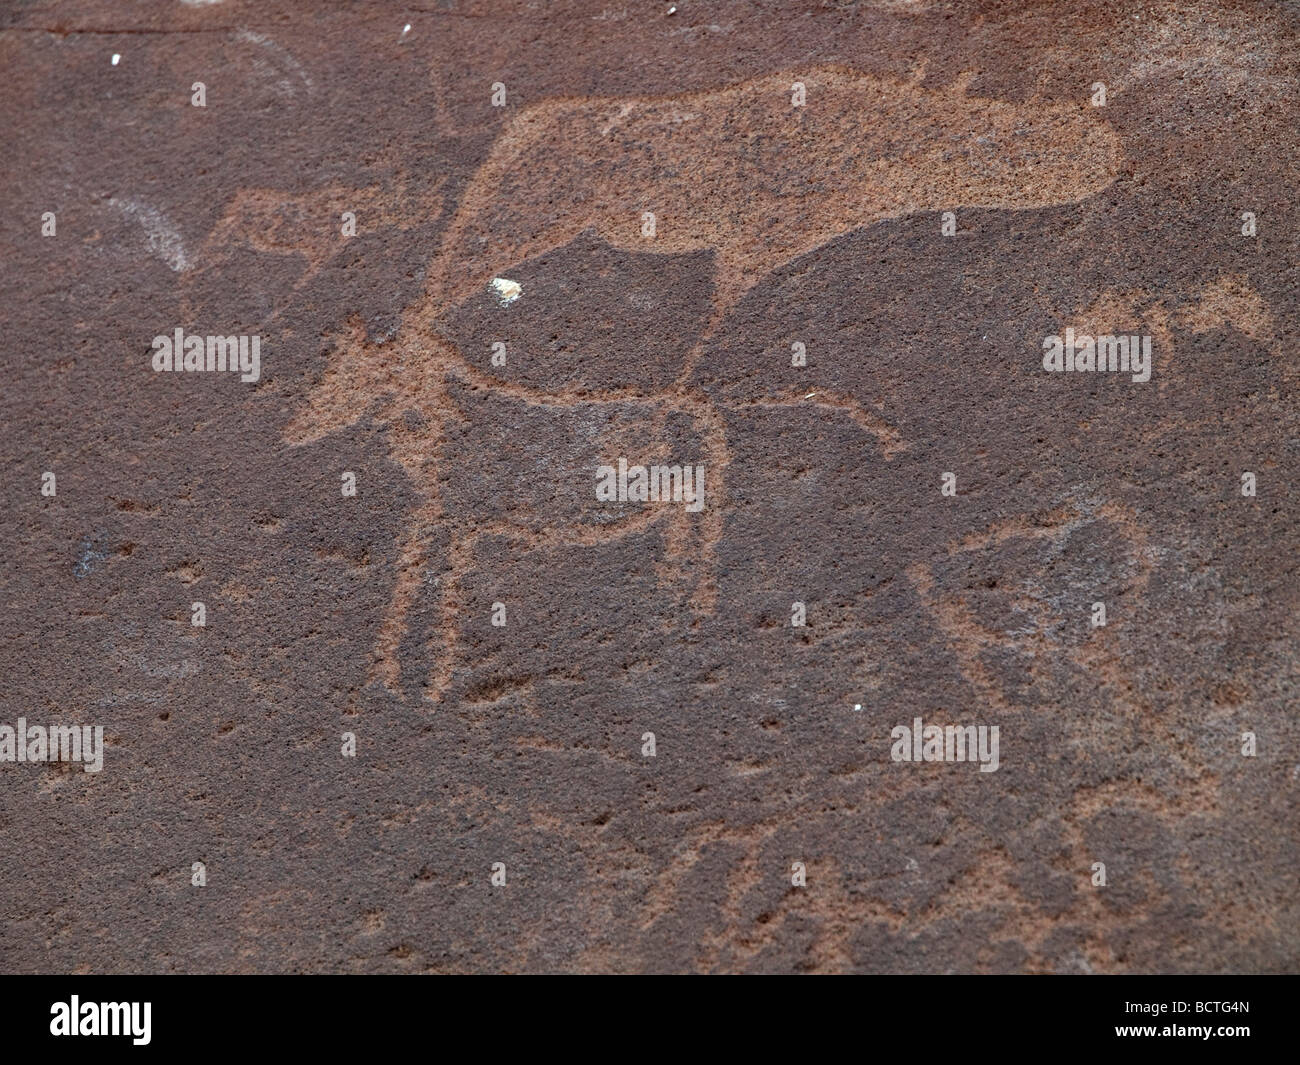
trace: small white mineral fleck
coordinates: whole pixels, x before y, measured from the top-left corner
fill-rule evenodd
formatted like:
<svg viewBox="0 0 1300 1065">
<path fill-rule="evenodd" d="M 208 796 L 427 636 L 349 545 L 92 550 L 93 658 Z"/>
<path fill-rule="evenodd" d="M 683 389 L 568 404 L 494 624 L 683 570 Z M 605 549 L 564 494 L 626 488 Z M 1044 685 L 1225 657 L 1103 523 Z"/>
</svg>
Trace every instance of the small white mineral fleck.
<svg viewBox="0 0 1300 1065">
<path fill-rule="evenodd" d="M 496 294 L 501 305 L 506 306 L 512 303 L 522 295 L 522 286 L 517 282 L 506 278 L 496 277 L 490 283 L 490 287 Z"/>
</svg>

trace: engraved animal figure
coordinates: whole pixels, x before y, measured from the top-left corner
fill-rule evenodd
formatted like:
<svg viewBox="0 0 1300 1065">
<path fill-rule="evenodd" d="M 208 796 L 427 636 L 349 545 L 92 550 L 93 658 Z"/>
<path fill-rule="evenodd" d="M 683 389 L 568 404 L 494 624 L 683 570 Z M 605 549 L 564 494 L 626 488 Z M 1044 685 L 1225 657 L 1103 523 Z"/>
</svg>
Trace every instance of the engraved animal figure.
<svg viewBox="0 0 1300 1065">
<path fill-rule="evenodd" d="M 714 324 L 769 272 L 854 229 L 917 212 L 979 207 L 1026 209 L 1076 202 L 1111 185 L 1123 156 L 1117 135 L 1087 106 L 1012 104 L 967 95 L 968 76 L 941 90 L 924 89 L 919 80 L 898 83 L 826 68 L 770 76 L 729 88 L 671 97 L 567 99 L 528 107 L 509 123 L 464 194 L 431 269 L 426 299 L 411 315 L 413 324 L 426 328 L 510 265 L 561 247 L 590 229 L 620 249 L 684 252 L 712 249 L 715 254 Z M 644 212 L 657 215 L 653 242 L 642 235 Z M 791 106 L 791 85 L 804 83 L 807 103 Z"/>
<path fill-rule="evenodd" d="M 692 604 L 702 614 L 715 606 L 714 553 L 722 535 L 728 450 L 725 418 L 699 387 L 695 370 L 711 334 L 747 291 L 775 269 L 855 229 L 919 211 L 957 210 L 965 206 L 1026 209 L 1079 201 L 1111 183 L 1122 156 L 1118 139 L 1086 106 L 1013 104 L 967 96 L 965 81 L 938 89 L 824 69 L 766 77 L 728 88 L 671 97 L 565 99 L 529 107 L 509 121 L 464 194 L 429 268 L 424 296 L 405 310 L 395 341 L 368 345 L 358 324 L 337 344 L 328 369 L 285 432 L 288 442 L 302 445 L 355 422 L 369 410 L 390 427 L 390 446 L 423 495 L 400 545 L 396 586 L 381 638 L 373 676 L 394 688 L 399 674 L 397 651 L 422 580 L 432 535 L 447 522 L 437 485 L 447 428 L 459 417 L 450 386 L 482 387 L 550 408 L 639 402 L 657 430 L 676 412 L 697 426 L 709 479 L 707 504 L 698 516 L 674 506 L 643 510 L 635 519 L 583 530 L 548 529 L 544 543 L 593 542 L 668 521 L 664 549 L 669 567 L 689 565 L 694 532 L 701 564 Z M 616 248 L 670 253 L 713 250 L 716 274 L 711 318 L 671 389 L 552 392 L 505 381 L 469 363 L 446 336 L 445 316 L 514 266 L 593 232 Z M 808 389 L 767 395 L 761 405 L 815 404 L 832 416 L 847 417 L 876 439 L 886 462 L 906 447 L 895 428 L 851 397 L 827 392 L 810 381 Z M 452 534 L 451 574 L 442 584 L 441 630 L 449 642 L 429 686 L 434 699 L 445 691 L 455 664 L 457 578 L 472 561 L 474 539 L 489 531 L 476 523 Z M 806 107 L 791 106 L 793 82 L 806 85 Z M 641 235 L 644 212 L 657 215 L 653 241 Z M 403 417 L 410 410 L 424 415 L 414 429 Z M 527 308 L 525 295 L 503 314 Z"/>
</svg>

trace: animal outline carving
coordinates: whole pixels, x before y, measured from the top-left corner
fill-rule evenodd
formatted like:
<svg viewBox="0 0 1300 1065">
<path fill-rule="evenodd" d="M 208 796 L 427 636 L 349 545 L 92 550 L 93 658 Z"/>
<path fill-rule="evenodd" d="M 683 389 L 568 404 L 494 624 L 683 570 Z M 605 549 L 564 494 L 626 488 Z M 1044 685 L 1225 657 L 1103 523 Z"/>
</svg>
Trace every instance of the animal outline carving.
<svg viewBox="0 0 1300 1065">
<path fill-rule="evenodd" d="M 373 412 L 390 427 L 390 448 L 424 496 L 399 546 L 398 575 L 373 676 L 394 689 L 399 675 L 397 650 L 421 582 L 432 533 L 446 520 L 437 484 L 445 420 L 456 411 L 449 385 L 453 380 L 507 394 L 524 402 L 562 408 L 593 404 L 645 403 L 657 431 L 674 411 L 687 416 L 699 427 L 711 496 L 698 520 L 703 573 L 692 603 L 703 614 L 714 607 L 713 556 L 722 533 L 728 451 L 724 416 L 691 380 L 711 335 L 749 289 L 777 268 L 854 229 L 919 211 L 955 210 L 969 206 L 1024 209 L 1078 201 L 1112 182 L 1122 154 L 1117 136 L 1083 105 L 1016 105 L 967 95 L 968 77 L 939 90 L 824 68 L 767 76 L 738 86 L 670 97 L 564 99 L 527 107 L 509 121 L 462 196 L 430 267 L 424 296 L 405 311 L 393 342 L 368 345 L 355 318 L 337 345 L 325 374 L 284 432 L 287 442 L 304 445 Z M 445 333 L 445 315 L 514 267 L 591 232 L 616 248 L 668 252 L 714 250 L 715 282 L 711 317 L 670 390 L 607 389 L 594 393 L 553 392 L 498 379 L 465 360 Z M 810 380 L 805 398 L 789 392 L 758 401 L 771 407 L 810 403 L 849 418 L 875 438 L 886 462 L 906 447 L 896 429 L 852 397 L 826 392 Z M 550 528 L 542 543 L 588 543 L 669 521 L 664 550 L 674 566 L 687 557 L 692 518 L 680 507 L 664 507 L 585 535 Z M 448 644 L 430 686 L 433 700 L 445 693 L 454 666 L 456 578 L 472 560 L 475 539 L 503 529 L 479 523 L 451 539 L 451 575 L 442 588 L 441 628 Z M 399 424 L 408 409 L 432 415 L 420 433 Z M 789 93 L 794 80 L 807 86 L 807 106 L 792 108 Z M 641 236 L 644 211 L 658 214 L 654 242 Z"/>
</svg>

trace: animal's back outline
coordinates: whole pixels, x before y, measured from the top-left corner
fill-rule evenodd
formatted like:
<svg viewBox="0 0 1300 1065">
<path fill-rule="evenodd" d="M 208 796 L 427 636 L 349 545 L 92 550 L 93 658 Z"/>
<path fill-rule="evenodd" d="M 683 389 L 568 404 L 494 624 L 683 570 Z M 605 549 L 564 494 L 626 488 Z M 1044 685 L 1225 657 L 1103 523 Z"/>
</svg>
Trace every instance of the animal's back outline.
<svg viewBox="0 0 1300 1065">
<path fill-rule="evenodd" d="M 1110 186 L 1118 171 L 1123 152 L 1116 133 L 1087 104 L 1013 104 L 967 94 L 970 74 L 940 89 L 924 88 L 919 76 L 911 81 L 886 80 L 828 65 L 807 71 L 777 72 L 731 86 L 670 95 L 552 98 L 527 107 L 509 119 L 464 190 L 442 237 L 415 323 L 427 329 L 451 306 L 460 304 L 509 267 L 562 247 L 586 231 L 623 251 L 715 251 L 714 314 L 701 342 L 745 293 L 774 270 L 858 229 L 918 212 L 978 207 L 1028 209 L 1078 202 Z M 727 212 L 742 217 L 731 239 L 706 239 L 690 228 L 726 198 L 698 173 L 659 163 L 679 185 L 670 193 L 660 181 L 643 181 L 628 162 L 629 145 L 623 143 L 603 162 L 612 179 L 638 187 L 614 194 L 582 183 L 570 196 L 580 209 L 559 213 L 551 207 L 564 181 L 538 181 L 536 175 L 565 124 L 576 124 L 594 146 L 638 118 L 652 126 L 712 121 L 724 125 L 751 104 L 754 111 L 743 117 L 771 123 L 770 135 L 793 131 L 793 137 L 822 137 L 812 126 L 838 118 L 824 99 L 828 94 L 852 103 L 856 93 L 876 108 L 875 117 L 901 117 L 912 124 L 908 135 L 882 138 L 896 152 L 866 153 L 864 171 L 878 180 L 866 190 L 842 187 L 829 197 L 814 190 L 803 202 L 809 208 L 832 212 L 850 194 L 863 197 L 847 220 L 820 222 L 813 237 L 766 247 L 742 244 L 765 219 L 750 201 Z M 542 196 L 549 221 L 536 236 L 511 234 L 514 243 L 503 253 L 492 248 L 481 266 L 457 270 L 466 242 L 492 244 L 492 234 L 471 229 L 493 209 L 518 212 L 529 196 Z M 1006 159 L 1032 156 L 1034 174 L 1048 183 L 1047 192 L 1036 192 L 1010 174 L 981 189 L 988 176 L 972 167 L 970 150 L 980 144 L 989 168 L 1007 167 Z M 962 120 L 990 123 L 1005 137 L 1036 134 L 1052 153 L 1042 160 L 1023 143 L 1018 157 L 984 145 Z M 792 199 L 794 182 L 823 185 L 831 175 L 810 155 L 803 171 L 779 180 L 758 168 L 747 170 L 780 199 Z M 726 154 L 727 147 L 705 137 L 690 160 L 698 167 Z M 779 226 L 796 235 L 807 231 L 807 211 L 772 214 Z M 789 90 L 795 80 L 808 85 L 810 102 L 801 108 L 790 107 Z M 561 176 L 593 170 L 591 154 L 557 168 Z M 656 237 L 640 236 L 642 213 L 657 210 Z M 1096 155 L 1102 177 L 1089 166 L 1061 165 Z M 725 181 L 743 169 L 715 167 L 711 176 Z M 966 166 L 954 165 L 952 148 L 965 147 Z M 913 116 L 926 105 L 943 111 L 941 117 Z M 704 206 L 690 212 L 676 205 L 698 198 Z M 869 122 L 857 121 L 851 133 L 872 132 Z M 582 142 L 562 159 L 581 156 Z M 1066 173 L 1067 194 L 1056 191 Z M 516 231 L 538 227 L 516 222 Z M 720 220 L 715 227 L 725 237 L 726 225 Z M 813 144 L 826 156 L 825 140 Z M 1053 127 L 1068 127 L 1054 139 Z M 902 179 L 901 189 L 885 178 Z"/>
</svg>

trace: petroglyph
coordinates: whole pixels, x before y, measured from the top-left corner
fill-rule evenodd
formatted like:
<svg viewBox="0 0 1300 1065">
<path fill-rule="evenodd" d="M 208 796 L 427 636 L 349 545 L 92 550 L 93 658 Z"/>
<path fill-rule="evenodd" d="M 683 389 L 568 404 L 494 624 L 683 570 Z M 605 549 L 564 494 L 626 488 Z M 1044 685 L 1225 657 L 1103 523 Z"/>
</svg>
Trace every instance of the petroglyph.
<svg viewBox="0 0 1300 1065">
<path fill-rule="evenodd" d="M 340 225 L 344 213 L 350 211 L 363 231 L 389 226 L 404 230 L 437 220 L 441 212 L 440 181 L 423 194 L 411 186 L 402 170 L 393 168 L 393 188 L 381 189 L 377 186 L 355 189 L 336 183 L 317 187 L 307 194 L 295 195 L 269 188 L 246 188 L 238 191 L 226 206 L 222 219 L 216 224 L 190 262 L 182 256 L 186 269 L 181 318 L 193 321 L 199 314 L 194 295 L 203 293 L 212 283 L 208 273 L 241 268 L 240 257 L 252 252 L 302 259 L 303 266 L 292 286 L 293 293 L 303 289 L 347 244 Z M 285 309 L 279 306 L 263 323 L 245 323 L 250 327 L 267 324 Z"/>
<path fill-rule="evenodd" d="M 1171 309 L 1170 300 L 1143 289 L 1103 291 L 1092 304 L 1070 319 L 1069 325 L 1077 335 L 1096 335 L 1114 332 L 1149 333 L 1154 339 L 1154 358 L 1161 392 L 1179 373 L 1178 351 L 1174 341 L 1175 328 L 1197 336 L 1224 327 L 1231 327 L 1266 349 L 1276 362 L 1278 372 L 1288 380 L 1294 380 L 1295 368 L 1283 356 L 1283 350 L 1269 305 L 1243 276 L 1229 275 L 1203 285 L 1199 293 Z"/>
<path fill-rule="evenodd" d="M 980 612 L 973 610 L 962 593 L 939 588 L 933 566 L 918 562 L 907 570 L 924 607 L 931 613 L 955 655 L 960 673 L 977 696 L 981 709 L 1000 714 L 1014 710 L 1014 704 L 992 673 L 985 653 L 1002 649 L 1026 652 L 1032 677 L 1048 684 L 1047 670 L 1061 662 L 1074 663 L 1121 700 L 1128 690 L 1113 643 L 1067 638 L 1067 609 L 1081 617 L 1103 588 L 1109 588 L 1112 601 L 1124 596 L 1133 615 L 1158 562 L 1158 549 L 1150 545 L 1146 530 L 1129 507 L 1093 498 L 1077 498 L 1036 519 L 1028 515 L 1008 519 L 949 546 L 949 559 L 969 559 L 986 552 L 991 565 L 994 553 L 1004 544 L 1018 542 L 1025 546 L 1046 542 L 1035 555 L 1042 570 L 1064 554 L 1072 537 L 1115 532 L 1124 550 L 1110 573 L 1098 573 L 1084 586 L 1065 588 L 1066 601 L 1042 585 L 1042 573 L 1028 572 L 1014 588 L 1000 589 L 1000 596 L 1024 623 L 1017 631 L 996 631 L 976 620 Z M 1123 622 L 1112 621 L 1112 630 Z"/>
<path fill-rule="evenodd" d="M 1179 317 L 1179 322 L 1196 334 L 1201 334 L 1223 326 L 1231 326 L 1249 338 L 1266 346 L 1272 356 L 1280 360 L 1280 369 L 1286 369 L 1282 346 L 1267 302 L 1253 288 L 1246 279 L 1238 276 L 1225 276 L 1203 287 L 1198 302 L 1184 308 Z"/>
<path fill-rule="evenodd" d="M 375 677 L 395 688 L 400 670 L 395 651 L 405 632 L 405 619 L 424 581 L 431 535 L 446 520 L 438 484 L 445 447 L 445 425 L 461 418 L 452 389 L 458 386 L 487 391 L 528 405 L 579 411 L 585 408 L 629 408 L 647 422 L 663 407 L 687 416 L 695 425 L 711 477 L 721 475 L 729 461 L 722 415 L 699 396 L 645 395 L 633 390 L 607 390 L 596 395 L 552 393 L 503 382 L 466 363 L 449 343 L 440 340 L 425 346 L 419 358 L 395 358 L 399 344 L 365 344 L 363 324 L 354 318 L 308 403 L 285 430 L 288 442 L 304 444 L 351 424 L 368 411 L 389 427 L 389 447 L 424 495 L 399 549 L 398 575 L 392 603 L 382 631 Z M 427 696 L 437 700 L 450 682 L 459 630 L 457 584 L 472 564 L 475 541 L 488 536 L 507 536 L 528 549 L 596 544 L 668 522 L 665 544 L 670 563 L 687 560 L 693 520 L 713 545 L 722 533 L 713 493 L 708 506 L 698 516 L 677 508 L 637 510 L 632 517 L 601 526 L 555 524 L 543 530 L 521 528 L 517 522 L 475 520 L 456 528 L 449 549 L 449 575 L 442 579 L 440 618 L 445 647 Z M 412 429 L 401 419 L 405 411 L 420 411 L 427 419 Z"/>
<path fill-rule="evenodd" d="M 1084 106 L 1005 103 L 966 95 L 970 76 L 939 90 L 822 67 L 773 75 L 738 86 L 683 96 L 564 100 L 528 107 L 509 123 L 463 196 L 430 273 L 425 303 L 412 314 L 412 324 L 426 330 L 445 310 L 482 290 L 496 272 L 564 245 L 588 230 L 619 249 L 673 252 L 712 250 L 717 258 L 713 324 L 769 272 L 854 229 L 913 213 L 974 207 L 1024 209 L 1076 202 L 1111 185 L 1123 157 L 1118 135 Z M 806 106 L 791 107 L 791 85 L 798 80 L 806 87 Z M 657 215 L 653 244 L 642 235 L 642 214 Z M 574 147 L 557 154 L 555 143 Z"/>
<path fill-rule="evenodd" d="M 358 322 L 339 342 L 321 381 L 286 431 L 286 440 L 300 445 L 351 424 L 369 410 L 390 427 L 389 444 L 424 496 L 399 549 L 397 580 L 373 675 L 391 687 L 398 681 L 397 649 L 423 578 L 431 536 L 446 520 L 437 487 L 447 418 L 458 418 L 449 385 L 455 380 L 530 404 L 571 409 L 594 405 L 637 404 L 659 434 L 673 414 L 688 417 L 698 432 L 711 482 L 709 505 L 695 518 L 678 511 L 645 512 L 606 531 L 555 528 L 528 544 L 587 543 L 665 522 L 666 567 L 674 573 L 701 559 L 691 606 L 702 615 L 715 609 L 715 553 L 723 533 L 729 453 L 725 417 L 692 383 L 695 366 L 720 322 L 750 288 L 777 268 L 854 229 L 917 212 L 973 206 L 1026 209 L 1079 201 L 1111 184 L 1123 155 L 1116 134 L 1083 106 L 1006 103 L 967 95 L 969 77 L 942 89 L 824 68 L 777 74 L 729 88 L 673 97 L 559 100 L 527 108 L 510 121 L 466 190 L 429 270 L 424 297 L 405 311 L 396 342 L 368 346 Z M 671 390 L 655 394 L 619 388 L 577 393 L 552 392 L 501 381 L 472 367 L 444 334 L 446 313 L 509 276 L 511 268 L 592 232 L 617 249 L 669 253 L 714 252 L 713 313 Z M 885 462 L 907 447 L 895 428 L 853 398 L 816 387 L 748 401 L 763 406 L 815 405 L 834 417 L 846 418 L 873 438 Z M 437 700 L 450 682 L 457 636 L 456 586 L 479 537 L 505 529 L 479 523 L 452 536 L 451 573 L 442 586 L 441 634 L 446 646 L 428 693 Z M 806 87 L 808 106 L 792 108 L 789 89 L 796 79 Z M 654 241 L 642 235 L 645 211 L 658 217 Z M 415 430 L 397 421 L 408 410 L 426 417 Z"/>
</svg>

